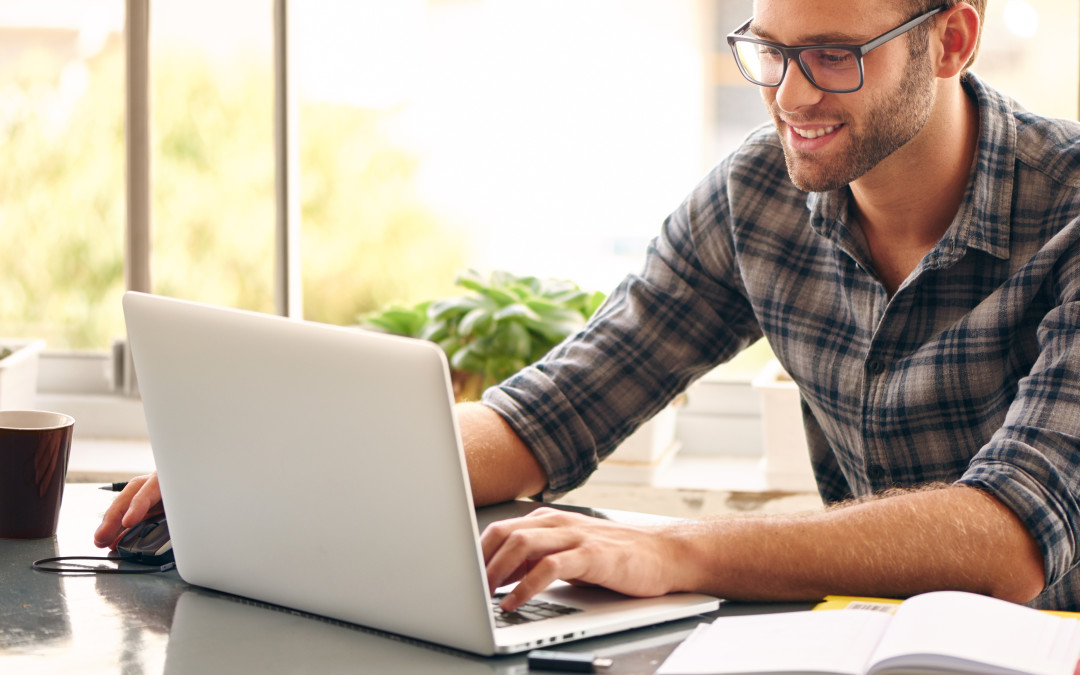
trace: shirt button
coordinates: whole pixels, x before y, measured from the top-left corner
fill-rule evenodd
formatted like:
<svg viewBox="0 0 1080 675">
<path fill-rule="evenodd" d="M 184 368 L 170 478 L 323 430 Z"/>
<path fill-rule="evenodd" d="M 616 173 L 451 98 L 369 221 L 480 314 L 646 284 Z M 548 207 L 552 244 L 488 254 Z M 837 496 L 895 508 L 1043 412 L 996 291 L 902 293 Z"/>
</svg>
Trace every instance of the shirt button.
<svg viewBox="0 0 1080 675">
<path fill-rule="evenodd" d="M 866 369 L 870 374 L 875 376 L 880 375 L 886 370 L 886 366 L 883 360 L 877 358 L 869 360 L 866 364 Z"/>
<path fill-rule="evenodd" d="M 886 476 L 886 472 L 884 468 L 880 465 L 875 464 L 868 467 L 868 477 L 873 481 L 880 481 Z"/>
</svg>

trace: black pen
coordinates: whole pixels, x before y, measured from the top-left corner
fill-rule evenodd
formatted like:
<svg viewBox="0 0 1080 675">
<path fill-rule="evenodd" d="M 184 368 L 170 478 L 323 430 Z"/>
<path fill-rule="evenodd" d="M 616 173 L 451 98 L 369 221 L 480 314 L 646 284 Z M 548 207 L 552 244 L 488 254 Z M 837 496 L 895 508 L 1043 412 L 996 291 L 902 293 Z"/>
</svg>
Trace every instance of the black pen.
<svg viewBox="0 0 1080 675">
<path fill-rule="evenodd" d="M 128 484 L 127 480 L 122 482 L 114 482 L 110 484 L 101 486 L 99 489 L 108 491 L 117 492 L 121 492 Z"/>
<path fill-rule="evenodd" d="M 599 669 L 604 669 L 612 666 L 612 660 L 605 658 L 597 658 L 593 654 L 544 650 L 532 650 L 527 655 L 527 662 L 529 670 L 541 670 L 567 672 L 577 672 L 592 673 Z"/>
</svg>

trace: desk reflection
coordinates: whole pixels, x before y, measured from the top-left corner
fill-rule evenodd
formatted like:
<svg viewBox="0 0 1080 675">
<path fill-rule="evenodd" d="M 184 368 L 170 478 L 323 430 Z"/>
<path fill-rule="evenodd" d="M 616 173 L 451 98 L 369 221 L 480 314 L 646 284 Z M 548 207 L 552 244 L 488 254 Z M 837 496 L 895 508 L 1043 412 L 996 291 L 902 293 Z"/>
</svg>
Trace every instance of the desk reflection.
<svg viewBox="0 0 1080 675">
<path fill-rule="evenodd" d="M 58 556 L 57 540 L 53 537 L 34 540 L 0 540 L 0 654 L 25 648 L 61 644 L 71 637 L 70 615 L 61 579 L 54 574 L 26 574 L 29 560 Z M 4 554 L 8 549 L 19 552 L 24 558 Z"/>
<path fill-rule="evenodd" d="M 192 587 L 182 593 L 177 602 L 166 652 L 164 672 L 172 675 L 194 673 L 231 672 L 287 673 L 312 672 L 385 673 L 390 672 L 466 674 L 482 675 L 524 673 L 526 669 L 523 659 L 486 659 L 334 621 Z"/>
<path fill-rule="evenodd" d="M 452 675 L 524 675 L 528 670 L 524 655 L 485 658 L 354 625 L 194 587 L 187 587 L 177 601 L 166 651 L 164 672 L 173 675 L 215 672 L 257 672 L 266 674 L 312 672 L 386 673 L 390 672 L 433 673 Z M 651 672 L 696 626 L 701 619 L 690 619 L 559 647 L 567 651 L 590 651 L 616 660 L 610 674 Z"/>
</svg>

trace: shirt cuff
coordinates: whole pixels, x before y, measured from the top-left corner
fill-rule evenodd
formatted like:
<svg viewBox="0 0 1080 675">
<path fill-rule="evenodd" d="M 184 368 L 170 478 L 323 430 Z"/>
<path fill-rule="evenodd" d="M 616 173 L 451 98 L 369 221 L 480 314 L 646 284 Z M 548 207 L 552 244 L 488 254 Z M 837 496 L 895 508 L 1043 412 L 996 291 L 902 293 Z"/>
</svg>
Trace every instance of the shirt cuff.
<svg viewBox="0 0 1080 675">
<path fill-rule="evenodd" d="M 501 384 L 486 390 L 481 402 L 496 411 L 511 427 L 532 452 L 548 477 L 548 484 L 542 495 L 543 501 L 552 501 L 579 486 L 595 471 L 599 461 L 593 436 L 573 407 L 550 379 L 535 367 L 528 367 Z"/>
<path fill-rule="evenodd" d="M 1065 577 L 1075 565 L 1075 524 L 1076 506 L 1053 466 L 1044 466 L 1040 474 L 1052 476 L 1052 480 L 1037 480 L 1029 471 L 1015 463 L 991 458 L 982 459 L 976 457 L 958 483 L 978 488 L 992 495 L 1014 512 L 1036 541 L 1044 557 L 1045 588 L 1049 588 Z"/>
</svg>

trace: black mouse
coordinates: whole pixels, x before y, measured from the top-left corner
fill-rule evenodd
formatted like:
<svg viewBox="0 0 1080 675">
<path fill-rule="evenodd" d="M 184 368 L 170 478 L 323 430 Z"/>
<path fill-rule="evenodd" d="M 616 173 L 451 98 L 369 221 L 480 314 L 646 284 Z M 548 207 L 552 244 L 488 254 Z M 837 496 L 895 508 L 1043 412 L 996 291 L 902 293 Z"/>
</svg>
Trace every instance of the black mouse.
<svg viewBox="0 0 1080 675">
<path fill-rule="evenodd" d="M 153 565 L 161 565 L 175 561 L 170 536 L 164 512 L 149 517 L 134 526 L 124 533 L 117 542 L 116 550 L 122 559 L 135 562 Z"/>
</svg>

